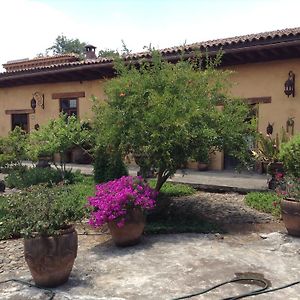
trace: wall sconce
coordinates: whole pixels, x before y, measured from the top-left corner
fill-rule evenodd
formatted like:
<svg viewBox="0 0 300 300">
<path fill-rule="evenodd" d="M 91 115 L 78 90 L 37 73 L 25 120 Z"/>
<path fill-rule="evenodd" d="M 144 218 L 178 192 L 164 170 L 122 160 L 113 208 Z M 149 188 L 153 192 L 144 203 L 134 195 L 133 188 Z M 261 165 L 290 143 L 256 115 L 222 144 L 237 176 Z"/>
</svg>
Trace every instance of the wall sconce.
<svg viewBox="0 0 300 300">
<path fill-rule="evenodd" d="M 39 92 L 35 92 L 34 94 L 33 92 L 33 98 L 31 100 L 31 108 L 35 111 L 37 105 L 41 106 L 42 110 L 43 109 L 45 108 L 44 103 L 44 94 L 40 94 Z"/>
<path fill-rule="evenodd" d="M 266 129 L 267 136 L 268 135 L 272 135 L 273 131 L 273 129 L 274 123 L 270 124 L 272 123 L 268 123 L 268 125 Z"/>
<path fill-rule="evenodd" d="M 290 135 L 294 135 L 294 126 L 295 124 L 294 117 L 289 117 L 286 123 L 286 132 Z"/>
<path fill-rule="evenodd" d="M 289 97 L 291 94 L 294 98 L 295 94 L 295 75 L 291 70 L 288 74 L 288 80 L 285 82 L 284 87 L 284 93 Z"/>
</svg>

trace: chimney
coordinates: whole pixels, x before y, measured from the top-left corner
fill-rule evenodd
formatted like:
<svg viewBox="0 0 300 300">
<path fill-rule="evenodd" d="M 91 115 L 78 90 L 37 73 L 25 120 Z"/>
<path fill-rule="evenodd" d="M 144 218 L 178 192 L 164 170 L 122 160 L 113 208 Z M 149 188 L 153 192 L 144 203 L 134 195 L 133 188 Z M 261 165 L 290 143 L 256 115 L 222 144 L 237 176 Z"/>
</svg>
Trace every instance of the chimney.
<svg viewBox="0 0 300 300">
<path fill-rule="evenodd" d="M 86 60 L 91 59 L 96 59 L 97 57 L 95 52 L 96 48 L 95 46 L 88 44 L 90 45 L 86 45 L 85 48 L 85 58 Z"/>
</svg>

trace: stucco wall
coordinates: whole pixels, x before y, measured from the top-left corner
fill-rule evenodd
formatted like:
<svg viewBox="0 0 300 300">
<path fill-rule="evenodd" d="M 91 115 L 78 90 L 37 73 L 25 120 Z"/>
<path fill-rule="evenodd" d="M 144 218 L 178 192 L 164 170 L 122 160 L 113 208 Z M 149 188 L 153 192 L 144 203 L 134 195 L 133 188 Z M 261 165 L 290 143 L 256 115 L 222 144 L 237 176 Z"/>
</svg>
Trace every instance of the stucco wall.
<svg viewBox="0 0 300 300">
<path fill-rule="evenodd" d="M 265 133 L 268 122 L 274 123 L 274 134 L 280 131 L 281 127 L 286 127 L 286 122 L 289 117 L 293 117 L 295 122 L 295 133 L 300 132 L 300 59 L 292 59 L 288 60 L 276 61 L 263 63 L 247 64 L 234 66 L 227 68 L 234 72 L 231 76 L 232 85 L 231 92 L 234 96 L 245 98 L 260 97 L 271 97 L 271 103 L 262 103 L 258 104 L 258 130 Z M 92 104 L 90 99 L 92 95 L 102 99 L 105 97 L 103 89 L 104 80 L 91 80 L 93 81 L 73 82 L 22 86 L 11 88 L 0 88 L 0 135 L 6 135 L 11 128 L 11 116 L 6 114 L 4 110 L 21 109 L 30 109 L 30 101 L 34 92 L 38 91 L 45 94 L 45 110 L 38 106 L 35 114 L 31 114 L 29 120 L 31 130 L 35 124 L 45 124 L 49 119 L 58 117 L 59 111 L 59 100 L 51 97 L 52 93 L 67 92 L 85 92 L 85 98 L 79 98 L 79 115 L 80 119 L 87 119 L 91 118 L 92 114 L 91 108 Z M 287 97 L 284 93 L 284 82 L 287 80 L 290 69 L 296 74 L 296 88 L 295 97 Z M 210 168 L 216 170 L 222 169 L 224 165 L 224 157 L 223 153 L 218 153 L 211 158 Z"/>
<path fill-rule="evenodd" d="M 256 63 L 233 66 L 226 68 L 234 72 L 231 76 L 232 87 L 229 89 L 234 96 L 243 98 L 262 97 L 271 97 L 271 103 L 262 103 L 258 104 L 258 130 L 266 135 L 266 128 L 269 122 L 274 124 L 274 135 L 280 131 L 282 127 L 286 128 L 286 123 L 289 117 L 294 117 L 294 127 L 295 133 L 300 133 L 300 59 L 291 59 L 289 60 L 274 61 L 262 63 Z M 288 78 L 288 74 L 291 69 L 296 75 L 295 84 L 295 97 L 290 96 L 289 99 L 284 93 L 284 83 Z M 210 168 L 214 170 L 219 170 L 223 169 L 224 164 L 223 160 L 224 156 L 218 152 L 211 161 Z"/>
<path fill-rule="evenodd" d="M 44 111 L 40 106 L 36 107 L 35 113 L 29 115 L 29 124 L 31 131 L 36 123 L 40 125 L 47 123 L 52 118 L 56 118 L 59 114 L 59 99 L 52 99 L 52 93 L 79 92 L 85 91 L 85 97 L 79 98 L 78 105 L 79 119 L 90 119 L 92 115 L 91 109 L 92 105 L 91 97 L 94 96 L 101 100 L 105 97 L 103 88 L 104 80 L 91 80 L 93 81 L 73 82 L 66 82 L 51 84 L 46 84 L 28 85 L 9 88 L 0 88 L 0 135 L 6 135 L 11 129 L 11 115 L 5 113 L 5 110 L 16 110 L 31 109 L 30 102 L 33 96 L 33 93 L 37 91 L 44 95 L 45 99 L 45 107 Z"/>
</svg>

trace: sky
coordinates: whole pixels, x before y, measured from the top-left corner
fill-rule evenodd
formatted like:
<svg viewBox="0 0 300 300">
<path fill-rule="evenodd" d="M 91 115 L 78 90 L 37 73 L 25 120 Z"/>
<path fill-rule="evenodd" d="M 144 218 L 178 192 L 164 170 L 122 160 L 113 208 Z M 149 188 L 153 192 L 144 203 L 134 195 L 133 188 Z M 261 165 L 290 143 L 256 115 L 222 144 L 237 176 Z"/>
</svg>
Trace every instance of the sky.
<svg viewBox="0 0 300 300">
<path fill-rule="evenodd" d="M 53 45 L 57 36 L 63 34 L 69 38 L 77 38 L 81 41 L 95 45 L 98 49 L 122 49 L 121 39 L 125 41 L 126 47 L 134 52 L 143 51 L 143 47 L 151 45 L 157 48 L 162 48 L 226 37 L 300 26 L 300 0 L 294 0 L 0 0 L 0 35 L 1 39 L 0 54 L 0 69 L 2 64 L 10 60 L 35 57 L 39 53 L 44 53 L 46 49 Z"/>
</svg>

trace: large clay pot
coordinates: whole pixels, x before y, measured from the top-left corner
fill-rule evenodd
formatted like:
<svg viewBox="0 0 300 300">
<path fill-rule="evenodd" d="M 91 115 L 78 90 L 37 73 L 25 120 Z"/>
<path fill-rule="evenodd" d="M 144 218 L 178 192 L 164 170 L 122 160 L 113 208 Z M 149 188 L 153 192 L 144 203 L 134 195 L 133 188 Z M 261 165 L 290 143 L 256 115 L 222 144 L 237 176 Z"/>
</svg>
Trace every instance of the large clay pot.
<svg viewBox="0 0 300 300">
<path fill-rule="evenodd" d="M 54 236 L 24 239 L 24 249 L 25 259 L 29 267 L 31 274 L 36 285 L 44 287 L 54 287 L 65 283 L 68 279 L 72 269 L 75 259 L 77 255 L 78 241 L 77 233 L 74 227 L 70 225 L 70 227 L 62 231 L 60 235 Z"/>
<path fill-rule="evenodd" d="M 108 226 L 113 240 L 117 246 L 131 246 L 139 243 L 142 234 L 144 230 L 145 224 L 145 217 L 141 209 L 135 208 L 128 212 L 128 213 L 125 217 L 125 224 L 121 228 L 117 226 L 118 220 L 115 220 L 108 223 Z"/>
<path fill-rule="evenodd" d="M 291 235 L 300 237 L 300 202 L 293 199 L 288 198 L 286 199 L 281 200 L 280 204 L 283 221 L 288 232 Z"/>
</svg>

